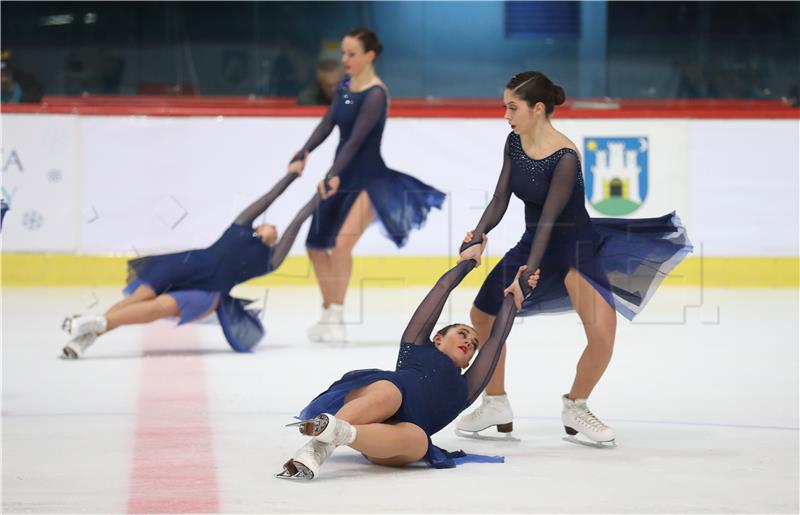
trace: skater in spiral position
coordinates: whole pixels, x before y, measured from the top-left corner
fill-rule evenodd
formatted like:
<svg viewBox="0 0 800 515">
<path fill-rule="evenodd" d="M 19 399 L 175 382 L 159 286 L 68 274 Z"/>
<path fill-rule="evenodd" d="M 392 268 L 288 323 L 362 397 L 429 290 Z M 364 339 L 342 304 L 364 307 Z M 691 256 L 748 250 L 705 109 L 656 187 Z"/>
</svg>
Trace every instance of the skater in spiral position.
<svg viewBox="0 0 800 515">
<path fill-rule="evenodd" d="M 512 193 L 524 202 L 526 229 L 517 245 L 508 251 L 487 277 L 474 301 L 470 318 L 482 342 L 487 338 L 503 303 L 504 287 L 522 264 L 527 266 L 522 282 L 526 296 L 519 316 L 575 310 L 583 324 L 587 342 L 570 391 L 562 397 L 562 421 L 570 438 L 580 433 L 593 445 L 613 444 L 615 433 L 588 409 L 586 401 L 609 364 L 615 339 L 617 311 L 630 320 L 642 310 L 662 280 L 692 249 L 684 228 L 675 213 L 652 219 L 591 219 L 586 211 L 581 163 L 576 145 L 552 126 L 550 118 L 555 106 L 565 102 L 565 92 L 542 73 L 530 71 L 517 74 L 509 81 L 504 91 L 505 117 L 513 129 L 506 139 L 502 170 L 492 199 L 474 230 L 468 232 L 460 251 L 461 259 L 474 259 L 483 252 L 480 235 L 489 233 L 503 218 Z M 495 425 L 500 432 L 512 431 L 513 416 L 504 387 L 505 348 L 479 407 L 459 420 L 457 429 L 470 435 Z M 537 270 L 541 277 L 535 292 L 526 287 L 526 276 Z"/>
<path fill-rule="evenodd" d="M 124 291 L 128 296 L 114 305 L 103 315 L 78 315 L 65 319 L 63 327 L 73 338 L 63 347 L 63 358 L 78 358 L 100 335 L 123 325 L 148 323 L 162 318 L 177 317 L 180 325 L 216 313 L 225 336 L 231 347 L 238 352 L 247 352 L 259 342 L 264 333 L 258 313 L 245 307 L 248 302 L 231 296 L 229 292 L 236 285 L 252 278 L 267 274 L 279 267 L 288 253 L 303 223 L 319 204 L 320 197 L 317 193 L 300 211 L 290 223 L 279 242 L 275 225 L 263 224 L 253 227 L 253 223 L 303 171 L 303 161 L 290 164 L 288 173 L 268 192 L 248 206 L 214 244 L 207 248 L 170 254 L 141 257 L 128 262 L 129 281 Z"/>
<path fill-rule="evenodd" d="M 375 72 L 374 63 L 383 49 L 374 32 L 364 28 L 358 28 L 346 34 L 341 43 L 342 61 L 346 71 L 345 79 L 339 84 L 331 106 L 304 146 L 293 156 L 292 161 L 303 160 L 329 136 L 335 125 L 339 127 L 340 137 L 334 162 L 319 187 L 324 199 L 313 218 L 306 245 L 322 295 L 322 314 L 319 322 L 308 329 L 308 337 L 314 341 L 343 341 L 347 338 L 343 321 L 343 305 L 352 269 L 352 250 L 369 224 L 377 220 L 386 235 L 399 247 L 405 244 L 410 232 L 424 223 L 431 208 L 441 208 L 445 197 L 443 193 L 409 175 L 388 168 L 381 157 L 380 147 L 388 111 L 388 89 Z"/>
<path fill-rule="evenodd" d="M 285 465 L 278 477 L 311 479 L 317 475 L 322 464 L 337 446 L 347 445 L 363 454 L 370 462 L 381 465 L 401 466 L 423 459 L 434 468 L 449 468 L 462 461 L 499 461 L 503 459 L 446 452 L 432 444 L 430 437 L 452 421 L 477 398 L 491 375 L 522 299 L 522 291 L 516 278 L 508 288 L 497 317 L 474 362 L 470 367 L 470 362 L 479 347 L 478 336 L 473 328 L 464 324 L 449 325 L 430 336 L 450 293 L 481 259 L 478 254 L 475 259 L 464 259 L 442 276 L 417 309 L 403 334 L 395 372 L 372 369 L 348 372 L 302 410 L 298 425 L 302 433 L 312 437 Z M 532 275 L 527 282 L 535 286 L 537 275 Z"/>
</svg>

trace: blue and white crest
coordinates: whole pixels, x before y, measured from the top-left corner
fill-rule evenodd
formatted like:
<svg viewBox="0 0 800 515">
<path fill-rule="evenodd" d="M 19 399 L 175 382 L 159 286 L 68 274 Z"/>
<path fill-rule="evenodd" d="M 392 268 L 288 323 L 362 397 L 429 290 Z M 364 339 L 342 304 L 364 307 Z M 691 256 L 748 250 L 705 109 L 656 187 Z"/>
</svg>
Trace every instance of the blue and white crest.
<svg viewBox="0 0 800 515">
<path fill-rule="evenodd" d="M 587 198 L 592 206 L 600 213 L 611 216 L 625 215 L 633 212 L 641 206 L 648 194 L 648 137 L 587 137 L 584 141 L 585 175 L 585 189 Z"/>
</svg>

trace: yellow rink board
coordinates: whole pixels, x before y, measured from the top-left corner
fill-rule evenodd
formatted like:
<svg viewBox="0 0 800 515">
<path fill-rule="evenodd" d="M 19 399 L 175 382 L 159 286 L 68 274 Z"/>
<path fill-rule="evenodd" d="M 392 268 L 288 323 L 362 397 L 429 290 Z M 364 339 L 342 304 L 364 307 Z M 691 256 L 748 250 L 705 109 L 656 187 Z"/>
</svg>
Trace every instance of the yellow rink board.
<svg viewBox="0 0 800 515">
<path fill-rule="evenodd" d="M 123 286 L 126 279 L 126 262 L 129 256 L 91 256 L 52 254 L 21 254 L 3 253 L 0 271 L 3 286 L 30 287 L 57 286 Z M 688 257 L 662 284 L 670 286 L 741 287 L 748 288 L 797 288 L 799 283 L 800 258 L 752 258 Z M 455 261 L 455 257 L 437 256 L 355 256 L 351 284 L 373 287 L 431 286 Z M 251 280 L 246 284 L 262 286 L 312 285 L 316 282 L 307 256 L 289 256 L 280 269 L 267 276 Z M 501 256 L 491 256 L 484 259 L 479 269 L 464 280 L 463 285 L 478 286 Z"/>
</svg>

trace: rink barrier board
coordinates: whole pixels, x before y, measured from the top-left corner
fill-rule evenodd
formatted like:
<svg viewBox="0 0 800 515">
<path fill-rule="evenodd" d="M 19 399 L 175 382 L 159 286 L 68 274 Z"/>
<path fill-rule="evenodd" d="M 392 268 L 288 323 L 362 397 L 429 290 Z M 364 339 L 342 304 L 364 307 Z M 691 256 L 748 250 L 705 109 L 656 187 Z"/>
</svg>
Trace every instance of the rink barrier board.
<svg viewBox="0 0 800 515">
<path fill-rule="evenodd" d="M 126 278 L 126 263 L 129 258 L 124 256 L 82 256 L 58 254 L 21 254 L 3 253 L 0 271 L 3 287 L 56 287 L 95 286 L 99 287 L 124 286 Z M 666 278 L 663 284 L 667 286 L 686 287 L 776 288 L 798 288 L 800 284 L 800 257 L 689 257 Z M 430 286 L 455 262 L 453 258 L 445 256 L 354 256 L 353 275 L 350 282 L 351 287 L 400 288 L 410 286 Z M 317 284 L 307 256 L 288 256 L 280 269 L 267 276 L 247 281 L 246 286 L 305 286 Z M 470 274 L 463 282 L 465 286 L 478 287 L 502 256 L 490 256 L 483 260 L 477 273 Z"/>
<path fill-rule="evenodd" d="M 245 96 L 235 97 L 183 97 L 152 95 L 108 95 L 64 96 L 55 95 L 44 97 L 40 104 L 5 104 L 0 107 L 0 112 L 32 114 L 68 114 L 90 116 L 164 116 L 303 117 L 320 117 L 326 112 L 327 106 L 298 106 L 293 98 L 262 98 Z M 724 119 L 729 118 L 800 119 L 800 111 L 784 100 L 772 99 L 751 100 L 725 99 L 599 99 L 569 100 L 556 111 L 555 118 L 601 118 L 681 118 Z M 391 117 L 430 118 L 502 118 L 503 111 L 501 99 L 396 98 L 391 100 Z"/>
</svg>

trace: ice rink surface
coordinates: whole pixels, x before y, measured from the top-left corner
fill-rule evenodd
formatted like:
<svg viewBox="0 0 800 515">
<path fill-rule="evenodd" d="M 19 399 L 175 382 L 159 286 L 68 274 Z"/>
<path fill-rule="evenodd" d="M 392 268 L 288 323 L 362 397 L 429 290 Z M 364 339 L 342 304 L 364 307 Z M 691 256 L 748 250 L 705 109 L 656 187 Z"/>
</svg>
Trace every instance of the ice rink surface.
<svg viewBox="0 0 800 515">
<path fill-rule="evenodd" d="M 2 293 L 2 512 L 11 513 L 213 512 L 234 513 L 315 512 L 798 513 L 798 290 L 704 290 L 662 288 L 635 324 L 620 318 L 614 360 L 590 401 L 591 410 L 616 430 L 618 448 L 601 450 L 566 443 L 560 420 L 560 395 L 569 389 L 575 364 L 585 342 L 576 314 L 522 319 L 509 337 L 508 391 L 515 413 L 515 435 L 520 442 L 468 440 L 453 435 L 453 424 L 432 438 L 440 448 L 506 456 L 505 464 L 467 464 L 451 470 L 435 470 L 422 466 L 394 469 L 372 466 L 350 448 L 339 448 L 314 481 L 283 481 L 272 477 L 305 439 L 294 430 L 282 427 L 311 399 L 349 369 L 394 367 L 399 335 L 426 288 L 350 290 L 347 309 L 350 344 L 318 345 L 305 340 L 305 329 L 318 315 L 318 291 L 305 288 L 241 289 L 240 294 L 265 299 L 267 336 L 253 355 L 230 352 L 218 327 L 193 325 L 177 328 L 166 322 L 117 330 L 101 338 L 80 361 L 57 359 L 67 336 L 58 329 L 64 315 L 89 311 L 100 312 L 120 297 L 118 289 L 4 289 Z M 465 321 L 475 289 L 458 289 L 440 322 Z"/>
</svg>

